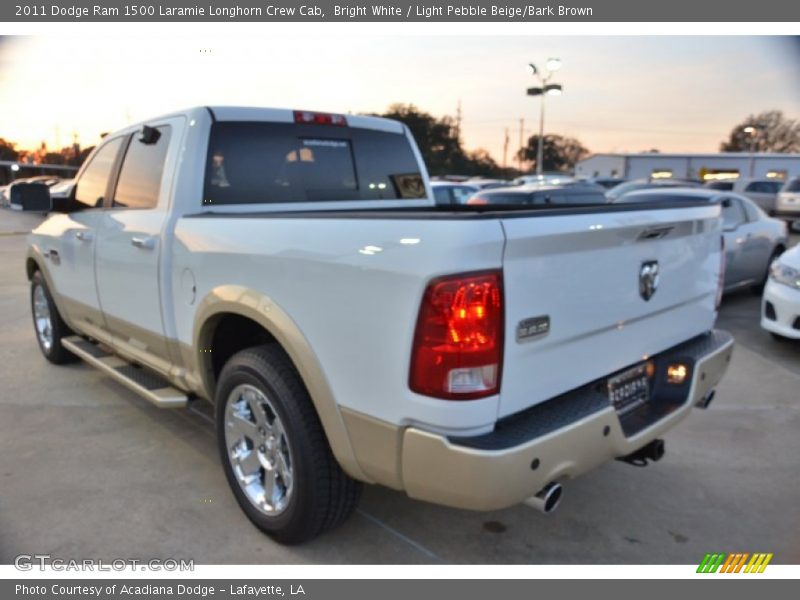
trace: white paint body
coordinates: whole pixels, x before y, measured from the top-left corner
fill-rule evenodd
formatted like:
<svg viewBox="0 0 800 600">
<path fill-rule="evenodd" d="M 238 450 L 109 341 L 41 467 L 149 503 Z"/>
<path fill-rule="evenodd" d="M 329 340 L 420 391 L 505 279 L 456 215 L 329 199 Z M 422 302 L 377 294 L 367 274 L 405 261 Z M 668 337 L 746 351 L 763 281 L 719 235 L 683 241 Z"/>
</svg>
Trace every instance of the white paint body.
<svg viewBox="0 0 800 600">
<path fill-rule="evenodd" d="M 777 282 L 770 276 L 765 287 L 762 302 L 762 313 L 761 326 L 766 330 L 783 337 L 794 339 L 800 339 L 800 329 L 794 328 L 795 321 L 800 317 L 800 288 L 793 288 L 783 283 Z M 800 272 L 800 246 L 795 246 L 776 260 Z M 766 318 L 764 306 L 769 301 L 774 307 L 776 320 Z"/>
<path fill-rule="evenodd" d="M 716 316 L 715 302 L 720 268 L 719 206 L 546 215 L 421 218 L 336 216 L 275 217 L 275 211 L 317 211 L 434 205 L 424 166 L 414 146 L 426 184 L 426 200 L 372 201 L 259 205 L 260 216 L 235 216 L 255 209 L 253 205 L 214 206 L 214 215 L 200 216 L 211 113 L 199 108 L 146 123 L 153 126 L 169 122 L 173 129 L 158 206 L 152 210 L 96 209 L 50 218 L 32 234 L 32 244 L 60 249 L 63 276 L 54 280 L 60 294 L 100 305 L 104 313 L 130 322 L 147 331 L 189 345 L 193 344 L 196 307 L 218 286 L 239 285 L 268 296 L 293 321 L 314 352 L 338 404 L 395 425 L 412 425 L 434 432 L 467 435 L 490 431 L 498 419 L 611 373 L 711 329 Z M 505 308 L 505 342 L 501 394 L 480 400 L 446 401 L 414 394 L 408 385 L 411 350 L 420 301 L 428 281 L 440 275 L 503 268 Z M 292 111 L 214 108 L 217 120 L 292 121 Z M 660 261 L 660 286 L 653 298 L 646 302 L 639 294 L 639 272 L 643 261 Z M 516 328 L 521 319 L 549 315 L 551 331 L 543 338 L 517 343 Z M 349 126 L 378 128 L 411 136 L 401 124 L 383 120 L 348 116 Z M 667 237 L 646 241 L 638 239 L 644 230 L 658 226 L 672 227 Z M 78 228 L 91 229 L 94 241 L 80 246 L 73 238 Z M 150 249 L 132 246 L 134 235 L 153 239 Z M 378 247 L 379 251 L 358 252 L 368 246 Z M 179 367 L 179 357 L 165 357 Z"/>
</svg>

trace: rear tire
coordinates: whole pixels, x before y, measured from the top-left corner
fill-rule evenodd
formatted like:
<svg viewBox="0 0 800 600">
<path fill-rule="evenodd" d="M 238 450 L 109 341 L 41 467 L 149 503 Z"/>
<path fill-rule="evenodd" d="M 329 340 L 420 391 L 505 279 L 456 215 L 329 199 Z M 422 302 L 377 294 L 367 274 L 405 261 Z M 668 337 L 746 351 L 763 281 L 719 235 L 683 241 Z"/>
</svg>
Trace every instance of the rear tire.
<svg viewBox="0 0 800 600">
<path fill-rule="evenodd" d="M 345 474 L 334 458 L 323 429 L 307 391 L 289 358 L 277 345 L 271 344 L 240 351 L 226 363 L 220 375 L 216 395 L 216 417 L 218 445 L 226 477 L 239 505 L 252 522 L 276 541 L 283 544 L 296 544 L 311 540 L 323 532 L 340 524 L 350 516 L 357 505 L 362 485 Z"/>
<path fill-rule="evenodd" d="M 35 271 L 31 279 L 31 308 L 36 336 L 41 352 L 48 361 L 54 364 L 65 364 L 78 361 L 78 357 L 73 354 L 63 347 L 61 342 L 64 337 L 68 337 L 74 334 L 63 320 L 53 300 L 41 271 Z"/>
</svg>

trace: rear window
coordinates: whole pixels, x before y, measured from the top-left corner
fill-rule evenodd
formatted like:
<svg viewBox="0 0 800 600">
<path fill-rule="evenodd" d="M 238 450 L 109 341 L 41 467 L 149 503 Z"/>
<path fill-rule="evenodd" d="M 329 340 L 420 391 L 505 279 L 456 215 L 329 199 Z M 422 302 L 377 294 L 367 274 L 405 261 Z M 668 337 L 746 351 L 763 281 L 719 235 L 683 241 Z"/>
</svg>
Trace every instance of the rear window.
<svg viewBox="0 0 800 600">
<path fill-rule="evenodd" d="M 218 122 L 212 126 L 206 170 L 203 205 L 270 203 L 426 198 L 425 189 L 417 161 L 410 145 L 404 135 L 367 129 L 311 124 L 244 122 Z"/>
<path fill-rule="evenodd" d="M 693 204 L 699 202 L 711 202 L 707 196 L 682 194 L 675 194 L 668 192 L 658 193 L 660 192 L 645 191 L 645 192 L 629 194 L 614 201 L 617 204 L 633 204 L 637 203 L 648 204 L 673 204 L 688 203 Z"/>
<path fill-rule="evenodd" d="M 744 191 L 755 193 L 764 193 L 773 194 L 778 192 L 783 184 L 777 181 L 755 181 L 747 185 Z"/>
<path fill-rule="evenodd" d="M 554 205 L 584 205 L 605 204 L 609 201 L 601 191 L 575 189 L 570 187 L 535 191 L 527 193 L 501 192 L 478 194 L 478 196 L 486 199 L 489 204 L 496 205 L 517 205 L 521 204 L 541 206 Z"/>
<path fill-rule="evenodd" d="M 784 186 L 783 191 L 790 192 L 800 192 L 800 178 L 796 178 L 786 183 L 785 188 Z"/>
<path fill-rule="evenodd" d="M 504 205 L 527 204 L 531 203 L 531 194 L 519 193 L 510 192 L 510 193 L 477 194 L 476 197 L 485 199 L 489 204 L 498 205 Z"/>
</svg>

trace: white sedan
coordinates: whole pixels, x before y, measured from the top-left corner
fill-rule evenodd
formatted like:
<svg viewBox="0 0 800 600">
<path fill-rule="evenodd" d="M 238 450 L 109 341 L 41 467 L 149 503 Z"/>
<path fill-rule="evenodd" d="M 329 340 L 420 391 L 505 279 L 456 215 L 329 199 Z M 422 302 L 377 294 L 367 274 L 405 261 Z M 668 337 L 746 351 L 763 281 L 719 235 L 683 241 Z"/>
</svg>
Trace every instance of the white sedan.
<svg viewBox="0 0 800 600">
<path fill-rule="evenodd" d="M 791 249 L 784 253 L 772 263 L 768 280 L 763 296 L 761 326 L 776 337 L 800 339 L 800 245 L 796 245 Z"/>
</svg>

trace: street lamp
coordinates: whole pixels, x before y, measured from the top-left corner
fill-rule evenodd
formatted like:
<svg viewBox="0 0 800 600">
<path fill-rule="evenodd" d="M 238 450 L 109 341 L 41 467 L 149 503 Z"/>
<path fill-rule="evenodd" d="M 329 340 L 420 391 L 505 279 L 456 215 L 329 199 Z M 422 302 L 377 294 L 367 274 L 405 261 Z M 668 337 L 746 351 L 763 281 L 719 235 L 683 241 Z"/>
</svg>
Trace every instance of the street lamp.
<svg viewBox="0 0 800 600">
<path fill-rule="evenodd" d="M 533 63 L 529 63 L 532 74 L 539 79 L 541 86 L 528 88 L 527 95 L 532 96 L 541 96 L 539 132 L 537 147 L 536 173 L 541 176 L 543 172 L 543 137 L 544 131 L 545 95 L 552 95 L 556 96 L 562 94 L 563 90 L 562 84 L 550 83 L 553 74 L 561 68 L 561 61 L 557 58 L 548 58 L 545 64 L 545 68 L 543 74 Z"/>
<path fill-rule="evenodd" d="M 753 126 L 747 126 L 742 131 L 750 136 L 750 151 L 752 154 L 755 150 L 755 142 L 757 134 L 757 128 Z"/>
<path fill-rule="evenodd" d="M 754 126 L 747 126 L 742 131 L 750 136 L 749 151 L 750 149 L 750 165 L 749 169 L 751 179 L 754 175 L 755 147 L 758 134 L 759 125 Z"/>
</svg>

